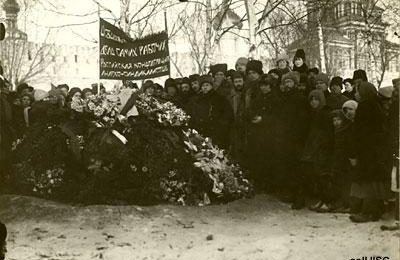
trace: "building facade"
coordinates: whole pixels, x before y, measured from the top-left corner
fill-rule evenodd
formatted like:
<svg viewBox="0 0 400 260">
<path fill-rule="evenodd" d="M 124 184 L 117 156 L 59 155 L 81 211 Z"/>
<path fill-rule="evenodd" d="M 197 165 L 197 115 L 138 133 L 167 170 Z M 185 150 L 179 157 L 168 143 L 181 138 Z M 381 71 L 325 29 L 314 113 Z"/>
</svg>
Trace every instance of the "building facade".
<svg viewBox="0 0 400 260">
<path fill-rule="evenodd" d="M 324 45 L 325 62 L 327 73 L 334 76 L 339 75 L 343 77 L 352 77 L 352 72 L 356 69 L 362 69 L 366 70 L 371 82 L 378 85 L 390 85 L 390 80 L 400 76 L 400 45 L 387 40 L 386 29 L 388 25 L 382 20 L 382 14 L 384 10 L 375 4 L 376 1 L 362 0 L 336 0 L 331 5 L 320 8 L 314 5 L 315 1 L 311 2 L 307 2 L 307 10 L 308 16 L 307 27 L 308 35 L 289 44 L 288 52 L 294 56 L 296 49 L 303 48 L 307 56 L 307 61 L 311 67 L 315 66 L 320 67 L 320 63 L 321 59 L 319 42 L 323 41 Z M 322 31 L 322 38 L 318 31 L 321 27 Z"/>
</svg>

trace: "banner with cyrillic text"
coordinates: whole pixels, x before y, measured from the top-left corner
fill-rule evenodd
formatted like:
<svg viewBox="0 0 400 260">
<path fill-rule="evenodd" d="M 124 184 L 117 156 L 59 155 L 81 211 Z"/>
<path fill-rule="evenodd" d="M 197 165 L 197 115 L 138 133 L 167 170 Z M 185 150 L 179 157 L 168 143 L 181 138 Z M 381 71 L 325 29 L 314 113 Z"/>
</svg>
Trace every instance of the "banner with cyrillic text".
<svg viewBox="0 0 400 260">
<path fill-rule="evenodd" d="M 134 40 L 127 36 L 123 31 L 102 19 L 100 19 L 100 33 L 99 37 L 100 43 L 100 60 L 99 64 L 100 68 L 100 79 L 129 80 L 140 80 L 169 75 L 170 71 L 170 61 L 168 43 L 168 36 L 166 32 L 162 32 L 150 35 L 140 39 Z"/>
</svg>

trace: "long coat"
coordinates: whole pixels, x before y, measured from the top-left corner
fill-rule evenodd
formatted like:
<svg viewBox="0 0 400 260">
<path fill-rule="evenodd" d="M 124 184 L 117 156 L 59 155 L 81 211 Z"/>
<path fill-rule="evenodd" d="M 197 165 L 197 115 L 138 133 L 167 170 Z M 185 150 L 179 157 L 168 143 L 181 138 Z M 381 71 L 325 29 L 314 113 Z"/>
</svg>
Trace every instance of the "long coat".
<svg viewBox="0 0 400 260">
<path fill-rule="evenodd" d="M 231 125 L 233 121 L 233 114 L 231 106 L 225 98 L 221 96 L 212 89 L 209 93 L 197 96 L 196 102 L 191 108 L 190 114 L 192 119 L 191 123 L 195 129 L 197 129 L 203 134 L 212 138 L 215 143 L 220 146 L 224 148 L 228 148 L 229 144 L 229 133 Z"/>
<path fill-rule="evenodd" d="M 384 111 L 377 97 L 362 101 L 358 105 L 354 122 L 354 131 L 355 149 L 358 162 L 358 169 L 356 177 L 356 181 L 368 182 L 383 181 L 388 179 L 389 177 L 386 170 L 387 166 L 388 158 L 390 158 L 390 151 L 389 136 L 387 132 L 387 119 Z"/>
</svg>

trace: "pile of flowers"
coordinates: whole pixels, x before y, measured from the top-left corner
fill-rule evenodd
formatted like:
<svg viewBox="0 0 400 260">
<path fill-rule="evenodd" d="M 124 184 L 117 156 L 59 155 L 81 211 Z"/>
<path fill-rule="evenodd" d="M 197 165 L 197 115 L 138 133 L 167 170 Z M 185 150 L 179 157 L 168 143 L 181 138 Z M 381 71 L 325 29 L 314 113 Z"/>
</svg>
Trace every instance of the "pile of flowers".
<svg viewBox="0 0 400 260">
<path fill-rule="evenodd" d="M 119 98 L 115 98 L 106 96 L 106 97 L 102 96 L 92 95 L 86 100 L 79 98 L 72 99 L 71 104 L 71 109 L 81 113 L 86 112 L 93 114 L 96 119 L 96 122 L 102 126 L 111 127 L 117 120 L 119 113 L 119 107 L 121 104 Z"/>
<path fill-rule="evenodd" d="M 155 98 L 144 93 L 139 95 L 136 101 L 136 105 L 147 113 L 154 115 L 156 120 L 161 124 L 167 126 L 187 126 L 190 116 L 186 114 L 183 110 L 177 107 L 171 102 L 167 102 L 163 103 L 159 101 Z"/>
<path fill-rule="evenodd" d="M 201 169 L 213 182 L 212 192 L 218 197 L 230 196 L 236 198 L 246 196 L 252 192 L 252 185 L 244 176 L 243 172 L 238 164 L 234 164 L 228 157 L 223 150 L 213 145 L 210 139 L 202 137 L 195 129 L 189 129 L 183 132 L 187 139 L 183 142 L 185 143 L 187 152 L 191 154 L 195 160 L 194 166 Z"/>
<path fill-rule="evenodd" d="M 49 169 L 45 172 L 38 174 L 33 173 L 29 179 L 28 177 L 28 182 L 32 184 L 33 188 L 32 191 L 39 194 L 43 196 L 50 196 L 55 189 L 59 187 L 62 183 L 63 182 L 64 168 L 63 166 L 59 167 L 54 167 L 53 169 Z"/>
</svg>

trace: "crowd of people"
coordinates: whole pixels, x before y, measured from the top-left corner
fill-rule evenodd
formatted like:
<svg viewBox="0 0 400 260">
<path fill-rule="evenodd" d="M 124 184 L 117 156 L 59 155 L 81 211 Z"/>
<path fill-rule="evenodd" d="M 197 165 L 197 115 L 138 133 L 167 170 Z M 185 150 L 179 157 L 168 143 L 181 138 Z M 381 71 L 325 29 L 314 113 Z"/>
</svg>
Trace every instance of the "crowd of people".
<svg viewBox="0 0 400 260">
<path fill-rule="evenodd" d="M 355 70 L 352 78 L 343 79 L 338 74 L 331 78 L 317 68 L 307 68 L 304 50 L 298 49 L 292 61 L 284 54 L 276 59 L 276 67 L 264 74 L 262 61 L 239 58 L 234 69 L 229 70 L 226 64 L 211 65 L 208 75 L 193 74 L 187 77 L 166 80 L 164 86 L 149 80 L 144 81 L 140 89 L 133 82 L 124 82 L 124 86 L 150 95 L 162 102 L 170 101 L 190 115 L 190 125 L 229 153 L 240 165 L 248 170 L 257 192 L 277 194 L 282 200 L 292 203 L 292 209 L 300 209 L 308 205 L 310 209 L 319 212 L 338 212 L 351 213 L 350 219 L 355 222 L 377 221 L 384 212 L 384 202 L 393 197 L 390 189 L 391 173 L 398 156 L 399 94 L 400 78 L 393 79 L 393 86 L 377 88 L 369 82 L 365 70 Z M 72 100 L 77 97 L 84 99 L 91 95 L 105 93 L 105 88 L 94 84 L 91 88 L 70 88 L 65 84 L 53 88 L 48 92 L 34 88 L 25 83 L 18 85 L 16 92 L 8 91 L 6 79 L 1 78 L 0 124 L 1 140 L 1 173 L 8 171 L 11 147 L 14 141 L 23 137 L 32 125 L 50 115 L 43 103 L 52 102 L 66 109 L 70 108 Z M 120 113 L 126 116 L 135 105 L 135 99 L 131 97 Z M 71 135 L 79 135 L 80 127 L 75 127 Z"/>
</svg>

